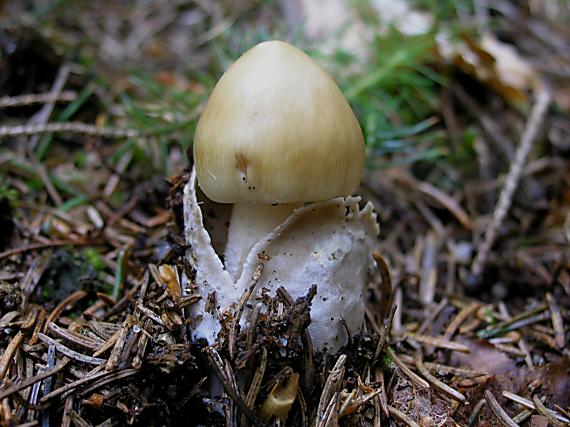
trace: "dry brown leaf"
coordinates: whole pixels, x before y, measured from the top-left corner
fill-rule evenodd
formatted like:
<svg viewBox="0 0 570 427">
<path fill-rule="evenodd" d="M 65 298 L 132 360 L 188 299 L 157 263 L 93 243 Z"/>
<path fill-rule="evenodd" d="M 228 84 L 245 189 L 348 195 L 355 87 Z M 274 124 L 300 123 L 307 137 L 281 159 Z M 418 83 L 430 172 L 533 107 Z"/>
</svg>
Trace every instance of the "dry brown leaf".
<svg viewBox="0 0 570 427">
<path fill-rule="evenodd" d="M 448 34 L 443 32 L 437 35 L 437 49 L 444 59 L 455 64 L 465 72 L 479 80 L 497 92 L 513 105 L 527 102 L 529 90 L 537 92 L 541 89 L 541 80 L 536 70 L 525 58 L 521 56 L 513 46 L 500 41 L 491 34 L 487 33 L 477 40 L 464 36 L 462 41 L 452 41 Z"/>
<path fill-rule="evenodd" d="M 294 373 L 284 382 L 278 383 L 273 387 L 264 403 L 262 405 L 260 409 L 260 416 L 263 420 L 267 421 L 274 417 L 275 417 L 285 423 L 289 412 L 296 398 L 299 384 L 299 373 Z"/>
<path fill-rule="evenodd" d="M 178 274 L 176 267 L 171 266 L 166 264 L 159 267 L 159 272 L 160 276 L 164 283 L 168 288 L 171 294 L 174 301 L 177 302 L 180 300 L 181 294 L 181 286 L 179 281 Z"/>
</svg>

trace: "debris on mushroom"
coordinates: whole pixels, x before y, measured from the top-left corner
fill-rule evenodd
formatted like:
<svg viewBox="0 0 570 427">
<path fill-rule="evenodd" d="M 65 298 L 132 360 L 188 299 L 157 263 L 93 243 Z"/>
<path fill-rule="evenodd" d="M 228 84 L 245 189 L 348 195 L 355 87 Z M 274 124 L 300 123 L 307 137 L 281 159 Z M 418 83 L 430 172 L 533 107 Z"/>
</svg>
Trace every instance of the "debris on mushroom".
<svg viewBox="0 0 570 427">
<path fill-rule="evenodd" d="M 317 295 L 312 303 L 310 332 L 316 348 L 335 351 L 347 342 L 348 333 L 357 334 L 363 325 L 365 288 L 373 262 L 372 251 L 379 230 L 371 203 L 359 208 L 359 198 L 350 196 L 357 188 L 364 171 L 364 143 L 360 127 L 348 103 L 330 76 L 304 52 L 284 42 L 273 41 L 262 43 L 249 50 L 228 69 L 214 89 L 199 121 L 194 142 L 195 169 L 185 189 L 184 200 L 186 238 L 190 246 L 188 259 L 196 271 L 196 285 L 203 298 L 195 308 L 194 335 L 214 342 L 221 327 L 219 317 L 226 308 L 237 302 L 246 289 L 256 266 L 262 261 L 266 267 L 250 298 L 255 299 L 262 288 L 272 292 L 282 286 L 295 298 L 303 296 L 312 285 L 317 285 Z M 222 263 L 205 228 L 196 193 L 196 182 L 208 198 L 217 203 L 234 203 Z"/>
</svg>

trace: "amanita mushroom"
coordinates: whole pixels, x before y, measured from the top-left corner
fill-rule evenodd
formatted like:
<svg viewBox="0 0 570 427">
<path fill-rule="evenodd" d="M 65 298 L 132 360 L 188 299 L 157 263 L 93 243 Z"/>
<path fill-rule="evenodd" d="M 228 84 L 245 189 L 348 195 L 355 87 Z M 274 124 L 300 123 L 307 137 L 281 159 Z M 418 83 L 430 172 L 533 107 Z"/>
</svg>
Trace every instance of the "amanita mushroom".
<svg viewBox="0 0 570 427">
<path fill-rule="evenodd" d="M 312 302 L 310 331 L 316 348 L 335 350 L 346 342 L 346 325 L 352 333 L 357 333 L 363 324 L 364 292 L 369 270 L 373 263 L 371 254 L 378 228 L 371 204 L 360 210 L 358 204 L 359 198 L 348 196 L 357 188 L 364 171 L 364 143 L 359 125 L 349 105 L 337 86 L 324 70 L 302 51 L 280 40 L 260 43 L 248 51 L 227 70 L 214 89 L 199 121 L 194 142 L 195 170 L 185 190 L 185 213 L 186 237 L 191 247 L 187 257 L 196 270 L 196 282 L 204 297 L 194 308 L 196 316 L 194 334 L 212 341 L 220 329 L 218 315 L 237 300 L 245 290 L 262 253 L 266 266 L 256 289 L 274 291 L 281 285 L 295 298 L 305 295 L 311 285 L 317 284 L 317 295 Z M 217 203 L 234 203 L 223 264 L 212 247 L 210 238 L 204 227 L 196 195 L 196 180 L 206 196 Z M 216 309 L 204 314 L 206 296 L 216 295 Z"/>
<path fill-rule="evenodd" d="M 225 254 L 226 269 L 235 277 L 239 276 L 245 257 L 255 242 L 267 234 L 291 214 L 296 207 L 308 202 L 316 202 L 349 195 L 358 187 L 364 171 L 364 143 L 360 127 L 348 103 L 335 83 L 325 71 L 305 53 L 290 44 L 280 41 L 269 41 L 257 45 L 244 54 L 229 68 L 216 85 L 199 120 L 194 143 L 194 157 L 199 185 L 208 198 L 216 202 L 234 204 Z"/>
</svg>

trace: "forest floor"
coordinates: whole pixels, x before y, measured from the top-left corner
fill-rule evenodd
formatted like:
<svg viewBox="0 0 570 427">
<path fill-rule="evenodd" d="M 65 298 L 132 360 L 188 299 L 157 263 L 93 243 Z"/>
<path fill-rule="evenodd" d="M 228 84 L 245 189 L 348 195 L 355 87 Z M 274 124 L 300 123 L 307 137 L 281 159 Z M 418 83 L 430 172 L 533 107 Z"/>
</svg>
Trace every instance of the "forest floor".
<svg viewBox="0 0 570 427">
<path fill-rule="evenodd" d="M 0 419 L 3 425 L 272 425 L 539 426 L 570 425 L 570 6 L 564 1 L 330 1 L 330 10 L 313 10 L 308 1 L 171 1 L 148 0 L 83 2 L 39 1 L 0 1 Z M 363 128 L 367 152 L 367 173 L 358 194 L 375 205 L 381 227 L 376 275 L 367 288 L 366 328 L 336 355 L 318 353 L 302 337 L 287 345 L 281 338 L 307 335 L 308 301 L 277 294 L 257 328 L 237 331 L 237 353 L 230 352 L 226 340 L 214 349 L 192 342 L 186 310 L 197 298 L 180 294 L 181 275 L 192 279 L 181 222 L 181 190 L 192 164 L 191 149 L 196 122 L 217 79 L 240 54 L 257 42 L 274 38 L 289 40 L 309 53 L 330 72 L 350 101 Z M 288 414 L 267 422 L 267 405 L 272 402 Z M 211 395 L 211 381 L 224 385 L 219 397 Z"/>
</svg>

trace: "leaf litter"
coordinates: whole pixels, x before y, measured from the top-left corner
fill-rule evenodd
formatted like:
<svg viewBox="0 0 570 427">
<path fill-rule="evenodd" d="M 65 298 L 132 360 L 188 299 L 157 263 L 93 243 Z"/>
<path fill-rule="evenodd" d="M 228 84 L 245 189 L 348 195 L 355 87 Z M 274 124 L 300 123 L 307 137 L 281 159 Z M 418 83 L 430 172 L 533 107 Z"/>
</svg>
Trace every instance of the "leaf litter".
<svg viewBox="0 0 570 427">
<path fill-rule="evenodd" d="M 380 252 L 373 254 L 379 268 L 369 284 L 365 330 L 334 356 L 314 351 L 308 329 L 313 291 L 307 283 L 307 294 L 295 300 L 283 289 L 262 298 L 263 309 L 248 310 L 248 329 L 240 326 L 243 305 L 224 313 L 224 338 L 216 349 L 190 340 L 191 322 L 184 310 L 198 301 L 199 295 L 182 296 L 182 286 L 198 287 L 184 255 L 188 246 L 182 237 L 181 192 L 186 180 L 185 147 L 172 141 L 193 131 L 176 122 L 159 104 L 147 111 L 112 92 L 137 92 L 120 74 L 110 91 L 98 85 L 85 102 L 80 95 L 93 84 L 76 66 L 63 78 L 67 65 L 51 45 L 69 42 L 68 15 L 56 19 L 59 41 L 24 26 L 8 29 L 0 47 L 12 41 L 15 51 L 1 65 L 7 78 L 0 81 L 1 133 L 0 169 L 4 180 L 0 189 L 2 235 L 0 253 L 0 405 L 3 424 L 49 425 L 178 424 L 229 425 L 381 425 L 386 422 L 409 426 L 478 425 L 562 425 L 570 423 L 569 372 L 570 273 L 567 228 L 569 207 L 567 149 L 560 134 L 570 123 L 562 94 L 570 76 L 552 67 L 552 63 L 570 64 L 558 25 L 541 32 L 553 12 L 533 4 L 525 19 L 532 24 L 530 34 L 520 26 L 522 10 L 507 2 L 496 2 L 487 19 L 495 19 L 494 36 L 467 44 L 493 67 L 493 84 L 468 67 L 439 63 L 457 75 L 445 85 L 434 123 L 452 141 L 465 140 L 446 157 L 400 164 L 395 151 L 393 168 L 369 172 L 361 193 L 375 205 L 381 216 Z M 248 24 L 236 12 L 181 3 L 157 12 L 151 1 L 139 16 L 118 8 L 126 28 L 154 16 L 149 30 L 156 39 L 135 31 L 123 41 L 100 12 L 81 10 L 78 16 L 96 16 L 92 23 L 81 20 L 91 38 L 100 41 L 102 25 L 110 36 L 100 58 L 132 58 L 140 45 L 158 55 L 148 67 L 164 63 L 160 44 L 181 36 L 177 14 L 183 14 L 195 34 L 203 33 L 199 16 L 217 23 L 208 37 L 215 39 L 234 18 L 236 30 Z M 532 148 L 515 181 L 507 175 L 531 110 L 537 75 L 552 87 L 553 103 L 538 120 Z M 197 117 L 207 84 L 175 73 L 161 73 L 156 82 L 196 91 L 182 111 L 185 119 Z M 501 77 L 505 67 L 524 60 L 528 86 Z M 476 276 L 471 269 L 494 217 L 495 235 Z M 494 208 L 507 184 L 517 189 L 498 220 Z M 191 47 L 198 65 L 211 61 L 206 39 Z M 273 24 L 275 11 L 243 2 L 242 7 Z M 16 84 L 13 75 L 23 57 L 46 72 L 39 73 L 32 67 Z M 58 122 L 58 112 L 66 107 L 71 114 Z M 504 56 L 505 43 L 520 53 Z M 544 58 L 543 68 L 524 57 Z M 29 119 L 41 111 L 45 112 L 41 121 Z M 459 160 L 470 152 L 469 163 Z M 181 283 L 182 272 L 191 282 Z M 509 34 L 507 42 L 495 38 Z"/>
</svg>

